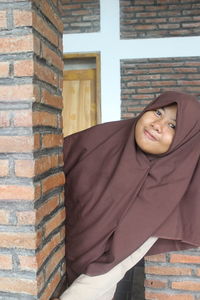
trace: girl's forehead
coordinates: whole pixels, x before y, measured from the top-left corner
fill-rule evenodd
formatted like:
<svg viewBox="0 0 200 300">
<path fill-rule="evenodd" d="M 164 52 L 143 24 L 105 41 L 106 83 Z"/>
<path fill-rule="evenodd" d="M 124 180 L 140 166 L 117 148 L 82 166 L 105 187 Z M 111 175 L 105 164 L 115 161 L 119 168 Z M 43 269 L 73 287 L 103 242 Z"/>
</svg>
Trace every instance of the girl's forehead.
<svg viewBox="0 0 200 300">
<path fill-rule="evenodd" d="M 174 103 L 174 104 L 166 106 L 165 105 L 162 109 L 167 112 L 171 113 L 175 113 L 176 115 L 177 109 L 177 104 Z"/>
</svg>

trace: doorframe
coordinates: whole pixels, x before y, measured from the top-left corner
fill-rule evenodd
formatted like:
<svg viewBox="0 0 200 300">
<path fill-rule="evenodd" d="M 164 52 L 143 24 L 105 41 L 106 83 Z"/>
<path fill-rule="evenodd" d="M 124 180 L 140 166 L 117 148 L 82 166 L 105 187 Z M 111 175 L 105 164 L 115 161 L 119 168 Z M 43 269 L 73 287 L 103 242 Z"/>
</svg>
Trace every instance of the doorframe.
<svg viewBox="0 0 200 300">
<path fill-rule="evenodd" d="M 69 59 L 88 58 L 95 58 L 96 70 L 96 83 L 95 81 L 96 87 L 96 94 L 95 92 L 97 107 L 97 124 L 101 123 L 102 118 L 101 113 L 101 76 L 100 78 L 101 71 L 100 52 L 89 52 L 87 53 L 64 53 L 63 56 L 64 61 L 65 59 Z"/>
</svg>

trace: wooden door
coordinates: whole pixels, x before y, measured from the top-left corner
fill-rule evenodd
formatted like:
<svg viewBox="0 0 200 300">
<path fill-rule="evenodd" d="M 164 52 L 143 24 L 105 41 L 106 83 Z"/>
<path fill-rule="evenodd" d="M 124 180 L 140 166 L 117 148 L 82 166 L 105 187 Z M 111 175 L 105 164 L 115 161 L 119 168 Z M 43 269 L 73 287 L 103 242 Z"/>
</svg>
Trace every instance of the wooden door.
<svg viewBox="0 0 200 300">
<path fill-rule="evenodd" d="M 96 71 L 97 70 L 93 69 L 81 70 L 70 70 L 64 71 L 63 92 L 63 101 L 64 105 L 63 112 L 63 133 L 65 137 L 70 134 L 87 128 L 97 124 L 97 112 L 96 89 Z"/>
</svg>

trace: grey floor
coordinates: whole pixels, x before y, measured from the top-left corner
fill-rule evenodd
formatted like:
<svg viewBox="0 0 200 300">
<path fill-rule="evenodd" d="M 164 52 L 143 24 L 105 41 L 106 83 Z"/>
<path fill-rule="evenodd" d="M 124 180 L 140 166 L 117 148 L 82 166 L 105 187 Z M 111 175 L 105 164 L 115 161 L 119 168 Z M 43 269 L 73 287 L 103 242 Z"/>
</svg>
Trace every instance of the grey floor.
<svg viewBox="0 0 200 300">
<path fill-rule="evenodd" d="M 142 259 L 135 267 L 128 271 L 124 277 L 118 284 L 116 292 L 114 298 L 114 300 L 144 300 L 144 262 Z"/>
</svg>

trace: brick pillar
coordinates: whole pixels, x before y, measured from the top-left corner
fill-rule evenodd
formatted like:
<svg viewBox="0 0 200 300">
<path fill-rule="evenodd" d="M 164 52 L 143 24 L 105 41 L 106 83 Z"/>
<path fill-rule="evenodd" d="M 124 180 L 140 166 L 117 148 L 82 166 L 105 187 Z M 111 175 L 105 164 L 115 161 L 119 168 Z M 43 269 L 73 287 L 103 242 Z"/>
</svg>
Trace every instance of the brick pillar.
<svg viewBox="0 0 200 300">
<path fill-rule="evenodd" d="M 40 1 L 36 0 L 30 1 L 26 0 L 16 1 L 0 1 L 0 49 L 1 53 L 0 60 L 0 299 L 35 299 L 48 300 L 64 275 L 64 224 L 65 214 L 63 200 L 63 189 L 64 177 L 62 171 L 62 123 L 61 119 L 62 101 L 61 91 L 62 85 L 62 36 L 63 26 L 60 19 L 59 0 Z"/>
</svg>

